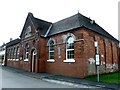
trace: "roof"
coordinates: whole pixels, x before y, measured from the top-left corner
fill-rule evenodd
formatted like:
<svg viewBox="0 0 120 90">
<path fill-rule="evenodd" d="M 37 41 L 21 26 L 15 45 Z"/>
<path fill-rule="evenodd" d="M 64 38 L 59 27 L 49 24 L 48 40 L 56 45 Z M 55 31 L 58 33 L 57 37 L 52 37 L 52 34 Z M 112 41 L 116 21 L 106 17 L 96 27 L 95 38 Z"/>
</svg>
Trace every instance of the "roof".
<svg viewBox="0 0 120 90">
<path fill-rule="evenodd" d="M 4 42 L 0 47 L 1 48 L 6 46 L 6 44 Z"/>
<path fill-rule="evenodd" d="M 40 34 L 44 36 L 46 33 L 48 29 L 52 23 L 50 22 L 45 21 L 34 17 L 32 13 L 28 13 L 28 16 L 27 17 L 22 31 L 20 37 L 22 37 L 22 35 L 25 31 L 28 26 L 27 25 L 26 26 L 27 22 L 32 22 L 32 23 L 35 27 L 35 28 L 40 30 Z"/>
<path fill-rule="evenodd" d="M 89 18 L 79 13 L 78 13 L 74 15 L 64 19 L 57 22 L 53 23 L 39 19 L 35 17 L 34 17 L 32 13 L 28 13 L 28 15 L 26 19 L 25 24 L 21 33 L 20 38 L 25 31 L 28 26 L 27 27 L 28 22 L 31 22 L 32 20 L 32 23 L 35 27 L 36 29 L 41 30 L 39 32 L 41 36 L 48 37 L 61 33 L 68 31 L 73 30 L 77 28 L 84 27 L 90 29 L 90 30 L 99 34 L 105 37 L 115 41 L 119 41 L 111 35 L 101 27 L 93 20 L 92 20 Z"/>
<path fill-rule="evenodd" d="M 40 33 L 41 35 L 45 35 L 47 31 L 52 23 L 50 22 L 45 21 L 37 18 L 34 18 L 35 24 L 36 22 L 36 27 L 40 29 Z"/>
<path fill-rule="evenodd" d="M 101 27 L 96 23 L 94 22 L 96 21 L 91 20 L 91 19 L 86 17 L 79 13 L 78 13 L 74 15 L 65 19 L 59 21 L 55 23 L 53 23 L 52 27 L 48 34 L 48 36 L 50 36 L 60 33 L 72 30 L 76 28 L 83 27 L 85 27 L 99 34 L 101 34 L 101 35 L 113 40 L 118 41 L 117 39 L 116 39 Z"/>
<path fill-rule="evenodd" d="M 17 44 L 20 43 L 21 39 L 17 38 L 17 39 L 11 41 L 6 44 L 6 47 L 9 47 Z"/>
</svg>

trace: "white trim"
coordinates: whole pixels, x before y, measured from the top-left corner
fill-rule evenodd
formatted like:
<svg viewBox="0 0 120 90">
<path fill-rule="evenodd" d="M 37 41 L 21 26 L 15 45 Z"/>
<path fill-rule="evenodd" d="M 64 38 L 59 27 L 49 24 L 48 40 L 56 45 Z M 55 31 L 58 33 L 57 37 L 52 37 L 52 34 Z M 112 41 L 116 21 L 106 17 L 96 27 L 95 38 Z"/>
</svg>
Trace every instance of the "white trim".
<svg viewBox="0 0 120 90">
<path fill-rule="evenodd" d="M 74 51 L 74 48 L 73 49 L 67 49 L 67 41 L 68 41 L 69 37 L 72 37 L 74 39 L 75 42 L 75 38 L 73 36 L 69 36 L 66 38 L 66 61 L 65 62 L 69 62 L 70 61 L 71 62 L 71 60 L 74 62 L 76 61 L 73 61 L 74 59 L 73 60 L 72 59 L 68 59 L 68 54 L 67 53 L 68 51 Z M 75 44 L 73 43 L 73 44 Z M 71 35 L 71 34 L 70 34 Z"/>
<path fill-rule="evenodd" d="M 45 35 L 45 38 L 47 36 L 49 32 L 52 27 L 52 24 L 51 24 L 47 31 Z"/>
<path fill-rule="evenodd" d="M 73 33 L 69 33 L 67 34 L 62 36 L 64 44 L 65 43 L 66 43 L 67 38 L 71 36 L 72 37 L 74 38 L 74 41 L 76 41 L 76 38 L 74 34 Z"/>
<path fill-rule="evenodd" d="M 50 42 L 53 41 L 54 43 L 52 44 L 56 44 L 55 43 L 52 39 L 49 41 L 49 60 L 53 60 L 55 59 L 50 59 L 50 53 L 53 52 L 54 54 L 54 50 L 50 50 Z"/>
<path fill-rule="evenodd" d="M 28 61 L 28 59 L 24 59 L 24 61 Z"/>
<path fill-rule="evenodd" d="M 16 61 L 19 61 L 19 59 L 16 59 Z"/>
<path fill-rule="evenodd" d="M 56 44 L 55 40 L 52 38 L 50 38 L 47 43 L 47 45 L 48 47 L 51 40 L 54 42 L 54 46 Z"/>
<path fill-rule="evenodd" d="M 47 62 L 55 62 L 55 60 L 54 59 L 51 59 L 47 60 Z"/>
<path fill-rule="evenodd" d="M 68 59 L 66 60 L 62 61 L 64 62 L 75 62 L 75 60 L 73 59 Z"/>
</svg>

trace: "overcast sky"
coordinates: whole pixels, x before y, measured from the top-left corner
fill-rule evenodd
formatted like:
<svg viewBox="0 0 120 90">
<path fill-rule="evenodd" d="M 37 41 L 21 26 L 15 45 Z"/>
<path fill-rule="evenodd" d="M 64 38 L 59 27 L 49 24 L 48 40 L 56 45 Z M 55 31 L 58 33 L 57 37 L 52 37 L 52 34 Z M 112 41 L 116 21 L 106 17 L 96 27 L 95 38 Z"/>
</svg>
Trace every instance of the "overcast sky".
<svg viewBox="0 0 120 90">
<path fill-rule="evenodd" d="M 27 16 L 29 11 L 30 12 L 33 13 L 34 16 L 40 19 L 42 19 L 51 22 L 55 22 L 65 18 L 73 15 L 79 12 L 80 13 L 92 19 L 109 33 L 118 39 L 118 1 L 120 0 L 1 0 L 0 3 L 0 44 L 1 46 L 4 41 L 5 43 L 9 42 L 10 38 L 17 39 L 15 38 L 19 38 L 21 32 L 25 22 Z"/>
</svg>

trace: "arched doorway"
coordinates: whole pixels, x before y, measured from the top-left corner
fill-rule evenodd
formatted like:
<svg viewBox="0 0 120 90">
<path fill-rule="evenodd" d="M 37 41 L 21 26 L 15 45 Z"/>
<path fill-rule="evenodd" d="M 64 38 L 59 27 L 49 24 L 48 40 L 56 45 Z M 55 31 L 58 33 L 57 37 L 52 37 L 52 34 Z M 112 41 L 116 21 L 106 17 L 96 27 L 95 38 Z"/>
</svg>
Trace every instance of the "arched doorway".
<svg viewBox="0 0 120 90">
<path fill-rule="evenodd" d="M 31 72 L 37 72 L 37 53 L 36 49 L 33 49 L 31 52 Z"/>
</svg>

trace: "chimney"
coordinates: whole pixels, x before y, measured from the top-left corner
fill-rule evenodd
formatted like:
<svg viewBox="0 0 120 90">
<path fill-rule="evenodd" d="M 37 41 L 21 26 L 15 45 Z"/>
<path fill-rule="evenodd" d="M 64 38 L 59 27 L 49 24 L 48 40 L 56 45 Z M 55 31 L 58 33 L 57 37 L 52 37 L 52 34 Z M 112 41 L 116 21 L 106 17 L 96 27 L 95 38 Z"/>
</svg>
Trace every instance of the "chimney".
<svg viewBox="0 0 120 90">
<path fill-rule="evenodd" d="M 14 39 L 10 38 L 10 42 L 11 41 Z"/>
<path fill-rule="evenodd" d="M 91 20 L 90 23 L 93 24 L 95 23 L 95 20 Z"/>
</svg>

